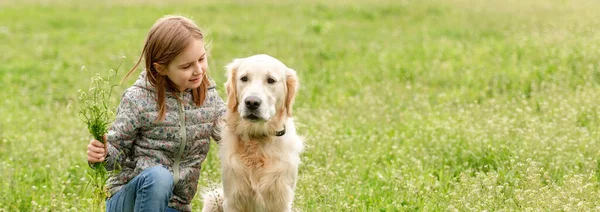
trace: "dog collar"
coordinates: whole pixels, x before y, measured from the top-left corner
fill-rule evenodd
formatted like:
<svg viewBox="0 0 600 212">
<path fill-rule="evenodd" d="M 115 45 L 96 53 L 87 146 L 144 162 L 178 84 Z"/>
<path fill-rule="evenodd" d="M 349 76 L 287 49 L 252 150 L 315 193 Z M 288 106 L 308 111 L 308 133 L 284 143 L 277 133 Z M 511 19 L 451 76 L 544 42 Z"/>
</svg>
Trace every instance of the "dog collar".
<svg viewBox="0 0 600 212">
<path fill-rule="evenodd" d="M 286 128 L 284 124 L 283 129 L 284 130 L 278 131 L 274 134 L 277 136 L 283 136 L 286 132 Z"/>
</svg>

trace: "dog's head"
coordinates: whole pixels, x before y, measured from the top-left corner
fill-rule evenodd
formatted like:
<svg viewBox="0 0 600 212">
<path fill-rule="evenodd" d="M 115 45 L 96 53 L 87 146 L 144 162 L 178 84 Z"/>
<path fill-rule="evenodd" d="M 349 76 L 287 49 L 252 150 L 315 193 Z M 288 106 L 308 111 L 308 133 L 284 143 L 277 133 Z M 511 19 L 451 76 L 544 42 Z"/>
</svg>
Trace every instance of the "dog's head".
<svg viewBox="0 0 600 212">
<path fill-rule="evenodd" d="M 298 86 L 297 73 L 278 60 L 268 55 L 261 54 L 245 58 L 236 59 L 226 66 L 228 79 L 225 85 L 228 98 L 228 108 L 230 113 L 238 115 L 244 121 L 254 123 L 261 123 L 268 122 L 275 117 L 292 117 L 292 106 Z"/>
</svg>

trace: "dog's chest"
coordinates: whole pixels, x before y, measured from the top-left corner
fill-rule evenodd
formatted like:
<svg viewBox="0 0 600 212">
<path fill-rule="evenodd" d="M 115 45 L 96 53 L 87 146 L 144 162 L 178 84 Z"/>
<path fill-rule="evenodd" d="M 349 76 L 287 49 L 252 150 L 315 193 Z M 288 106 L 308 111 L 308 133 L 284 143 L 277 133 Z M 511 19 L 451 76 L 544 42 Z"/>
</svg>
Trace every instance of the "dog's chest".
<svg viewBox="0 0 600 212">
<path fill-rule="evenodd" d="M 262 147 L 263 143 L 259 143 L 262 141 L 254 140 L 247 140 L 249 141 L 239 142 L 238 144 L 236 152 L 239 158 L 241 163 L 245 165 L 249 169 L 255 169 L 267 167 L 271 164 L 271 158 L 266 155 Z"/>
</svg>

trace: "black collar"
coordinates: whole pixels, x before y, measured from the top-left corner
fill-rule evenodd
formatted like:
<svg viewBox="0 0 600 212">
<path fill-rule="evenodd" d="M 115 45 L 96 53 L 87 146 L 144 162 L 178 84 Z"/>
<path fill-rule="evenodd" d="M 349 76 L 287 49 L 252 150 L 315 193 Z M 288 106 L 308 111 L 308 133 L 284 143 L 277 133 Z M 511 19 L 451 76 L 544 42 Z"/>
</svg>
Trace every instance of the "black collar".
<svg viewBox="0 0 600 212">
<path fill-rule="evenodd" d="M 283 129 L 284 130 L 278 131 L 276 132 L 275 135 L 281 137 L 279 136 L 283 136 L 286 132 L 286 128 L 284 124 Z"/>
</svg>

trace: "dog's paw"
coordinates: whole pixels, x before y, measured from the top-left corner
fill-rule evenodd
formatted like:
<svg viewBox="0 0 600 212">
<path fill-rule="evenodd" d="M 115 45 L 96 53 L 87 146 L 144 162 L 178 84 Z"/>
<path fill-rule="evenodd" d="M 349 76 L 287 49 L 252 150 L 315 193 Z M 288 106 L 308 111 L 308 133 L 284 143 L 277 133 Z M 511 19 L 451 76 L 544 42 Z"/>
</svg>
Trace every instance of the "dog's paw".
<svg viewBox="0 0 600 212">
<path fill-rule="evenodd" d="M 223 202 L 224 198 L 222 188 L 219 188 L 215 189 L 209 190 L 203 193 L 203 201 L 204 203 L 202 212 L 223 212 Z"/>
</svg>

